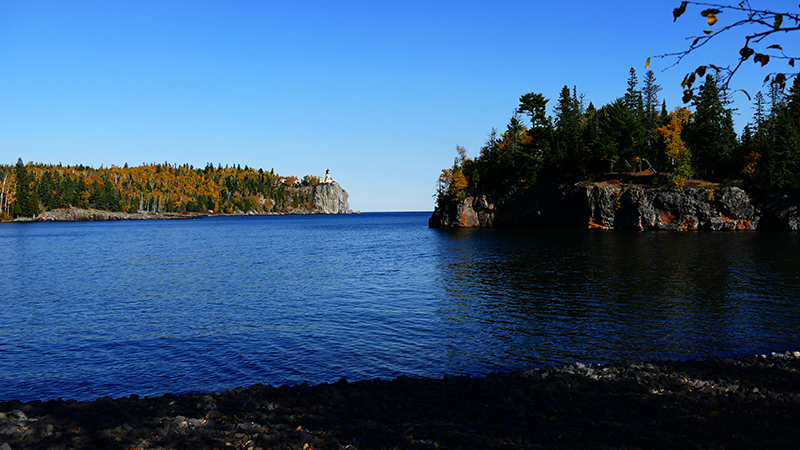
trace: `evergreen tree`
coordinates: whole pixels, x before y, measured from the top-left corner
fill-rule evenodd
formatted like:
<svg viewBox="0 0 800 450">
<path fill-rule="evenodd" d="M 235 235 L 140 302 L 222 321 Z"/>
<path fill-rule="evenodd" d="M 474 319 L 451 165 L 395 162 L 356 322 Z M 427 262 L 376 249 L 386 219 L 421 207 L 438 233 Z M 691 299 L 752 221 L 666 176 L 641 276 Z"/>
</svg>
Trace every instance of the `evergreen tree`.
<svg viewBox="0 0 800 450">
<path fill-rule="evenodd" d="M 753 124 L 756 130 L 763 128 L 767 118 L 765 100 L 763 95 L 761 91 L 758 91 L 754 97 L 754 107 Z"/>
<path fill-rule="evenodd" d="M 670 119 L 669 113 L 667 109 L 666 101 L 664 100 L 663 99 L 662 103 L 660 115 L 660 120 L 662 125 L 666 124 Z"/>
<path fill-rule="evenodd" d="M 644 131 L 643 135 L 644 153 L 644 158 L 653 159 L 657 156 L 655 150 L 658 137 L 656 130 L 662 123 L 659 111 L 659 103 L 658 94 L 663 88 L 656 83 L 655 75 L 652 70 L 648 70 L 645 75 L 643 93 L 642 91 L 643 105 L 643 123 Z M 666 109 L 665 104 L 663 109 Z"/>
<path fill-rule="evenodd" d="M 600 136 L 600 120 L 601 115 L 592 102 L 590 102 L 584 114 L 584 125 L 581 139 L 586 145 L 586 153 L 582 162 L 585 171 L 585 175 L 590 176 L 594 174 L 603 174 L 608 167 L 603 160 L 602 154 L 598 149 L 596 144 L 599 140 Z"/>
<path fill-rule="evenodd" d="M 695 112 L 686 128 L 686 141 L 694 156 L 694 165 L 695 173 L 712 181 L 720 181 L 727 177 L 738 175 L 741 169 L 737 167 L 735 162 L 736 136 L 733 126 L 732 110 L 726 107 L 716 79 L 712 75 L 708 74 L 698 93 L 692 100 L 692 104 L 695 108 Z"/>
<path fill-rule="evenodd" d="M 774 125 L 778 115 L 785 105 L 783 89 L 782 91 L 777 85 L 771 85 L 768 91 L 767 98 L 769 105 L 769 111 L 767 121 L 767 126 L 771 129 Z"/>
<path fill-rule="evenodd" d="M 531 126 L 526 133 L 528 138 L 524 144 L 520 156 L 522 163 L 519 176 L 532 182 L 539 180 L 539 175 L 545 167 L 549 169 L 558 167 L 560 161 L 552 143 L 554 131 L 552 123 L 546 112 L 546 106 L 549 100 L 539 93 L 529 93 L 520 97 L 519 111 L 527 113 L 531 121 Z"/>
<path fill-rule="evenodd" d="M 638 81 L 635 70 L 632 66 L 629 71 L 629 78 L 627 82 L 628 87 L 624 96 L 623 99 L 625 105 L 632 114 L 638 118 L 641 118 L 643 106 L 642 97 L 642 93 L 637 89 Z"/>
<path fill-rule="evenodd" d="M 561 91 L 558 102 L 554 110 L 555 114 L 557 157 L 559 160 L 563 161 L 561 169 L 564 175 L 574 172 L 578 167 L 579 144 L 582 131 L 582 116 L 578 99 L 574 93 L 571 93 L 569 88 L 565 85 Z"/>
<path fill-rule="evenodd" d="M 775 129 L 775 147 L 773 159 L 775 164 L 774 185 L 780 188 L 800 188 L 800 77 L 796 77 L 790 89 L 784 106 L 776 118 Z"/>
<path fill-rule="evenodd" d="M 30 205 L 30 181 L 27 168 L 20 157 L 15 165 L 16 188 L 14 214 L 16 216 L 20 216 L 27 217 L 32 215 Z"/>
<path fill-rule="evenodd" d="M 601 158 L 607 163 L 607 167 L 609 172 L 629 170 L 633 169 L 633 158 L 639 155 L 636 149 L 642 138 L 643 130 L 639 121 L 626 105 L 622 97 L 610 104 L 604 106 L 599 112 L 598 116 L 599 137 L 593 144 L 601 154 Z"/>
</svg>

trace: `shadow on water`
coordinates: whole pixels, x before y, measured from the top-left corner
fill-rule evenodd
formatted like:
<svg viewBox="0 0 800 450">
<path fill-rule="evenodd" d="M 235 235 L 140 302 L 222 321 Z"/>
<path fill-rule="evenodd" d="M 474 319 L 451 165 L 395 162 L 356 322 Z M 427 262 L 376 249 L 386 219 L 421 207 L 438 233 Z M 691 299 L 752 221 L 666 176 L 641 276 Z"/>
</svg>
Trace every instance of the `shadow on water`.
<svg viewBox="0 0 800 450">
<path fill-rule="evenodd" d="M 800 259 L 795 257 L 800 240 L 798 235 L 759 233 L 701 233 L 487 229 L 436 230 L 440 259 L 436 264 L 452 325 L 471 337 L 460 342 L 470 350 L 452 348 L 455 353 L 479 354 L 482 345 L 489 359 L 511 359 L 519 366 L 564 363 L 572 360 L 606 362 L 618 360 L 673 359 L 712 354 L 740 355 L 797 346 L 800 341 L 800 304 L 795 301 L 800 290 Z"/>
</svg>

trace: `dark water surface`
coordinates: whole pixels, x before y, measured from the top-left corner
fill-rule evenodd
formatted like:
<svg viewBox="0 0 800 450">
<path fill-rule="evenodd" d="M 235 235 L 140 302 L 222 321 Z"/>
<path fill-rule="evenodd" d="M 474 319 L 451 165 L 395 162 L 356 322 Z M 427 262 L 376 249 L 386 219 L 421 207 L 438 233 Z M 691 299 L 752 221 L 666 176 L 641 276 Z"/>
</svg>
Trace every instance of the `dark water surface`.
<svg viewBox="0 0 800 450">
<path fill-rule="evenodd" d="M 148 395 L 222 390 L 259 383 L 276 385 L 394 377 L 401 375 L 437 377 L 567 363 L 702 357 L 710 354 L 737 355 L 800 349 L 800 233 L 705 233 L 515 230 L 432 230 L 425 226 L 430 213 L 373 213 L 343 216 L 208 217 L 202 220 L 16 224 L 0 225 L 0 400 L 67 398 L 91 400 L 101 396 Z"/>
</svg>

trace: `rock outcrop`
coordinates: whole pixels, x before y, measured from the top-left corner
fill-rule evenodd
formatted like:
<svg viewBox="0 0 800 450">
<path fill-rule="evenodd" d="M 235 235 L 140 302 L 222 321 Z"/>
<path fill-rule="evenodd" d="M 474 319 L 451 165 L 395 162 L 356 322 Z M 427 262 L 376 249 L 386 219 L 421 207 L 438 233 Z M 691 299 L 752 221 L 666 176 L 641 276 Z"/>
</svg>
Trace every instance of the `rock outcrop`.
<svg viewBox="0 0 800 450">
<path fill-rule="evenodd" d="M 673 230 L 773 230 L 800 231 L 800 198 L 783 195 L 755 195 L 736 187 L 660 189 L 632 185 L 618 186 L 607 184 L 579 184 L 547 184 L 529 191 L 513 188 L 496 191 L 437 208 L 428 222 L 430 227 L 516 227 L 594 229 Z"/>
<path fill-rule="evenodd" d="M 313 189 L 312 198 L 313 205 L 318 208 L 320 213 L 329 214 L 347 214 L 352 212 L 349 206 L 348 197 L 348 193 L 336 182 L 315 185 Z"/>
</svg>

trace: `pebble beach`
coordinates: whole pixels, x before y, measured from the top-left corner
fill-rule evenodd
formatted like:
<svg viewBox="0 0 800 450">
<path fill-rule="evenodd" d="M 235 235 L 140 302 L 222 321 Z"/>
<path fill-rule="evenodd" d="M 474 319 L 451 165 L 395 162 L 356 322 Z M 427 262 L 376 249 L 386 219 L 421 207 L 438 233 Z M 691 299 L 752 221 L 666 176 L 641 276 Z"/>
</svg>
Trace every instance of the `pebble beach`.
<svg viewBox="0 0 800 450">
<path fill-rule="evenodd" d="M 800 351 L 735 358 L 711 357 L 705 360 L 600 364 L 575 364 L 510 373 L 495 373 L 482 377 L 448 377 L 441 379 L 400 377 L 393 380 L 373 380 L 313 385 L 239 387 L 225 392 L 148 397 L 100 398 L 89 403 L 62 399 L 30 402 L 0 401 L 0 450 L 33 449 L 465 449 L 513 448 L 550 449 L 703 449 L 800 448 Z"/>
</svg>

